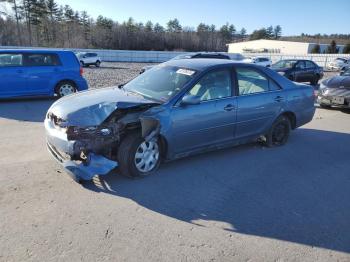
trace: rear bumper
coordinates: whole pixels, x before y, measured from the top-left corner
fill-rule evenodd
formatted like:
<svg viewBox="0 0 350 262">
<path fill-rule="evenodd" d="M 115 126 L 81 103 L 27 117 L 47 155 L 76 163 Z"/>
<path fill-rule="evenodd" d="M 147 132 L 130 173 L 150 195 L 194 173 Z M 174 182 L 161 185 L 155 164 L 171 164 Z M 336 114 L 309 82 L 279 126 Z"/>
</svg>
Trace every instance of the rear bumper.
<svg viewBox="0 0 350 262">
<path fill-rule="evenodd" d="M 94 154 L 95 153 L 89 153 L 86 160 L 82 161 L 76 161 L 71 159 L 72 156 L 76 156 L 80 152 L 81 143 L 78 141 L 68 141 L 66 134 L 59 130 L 54 127 L 49 119 L 46 119 L 45 122 L 47 145 L 48 150 L 55 160 L 64 167 L 68 174 L 76 181 L 81 180 L 90 180 L 96 175 L 105 175 L 118 166 L 118 163 L 109 159 L 108 159 L 103 156 Z"/>
<path fill-rule="evenodd" d="M 86 78 L 85 80 L 82 76 L 80 79 L 76 81 L 77 89 L 79 91 L 89 90 L 88 89 L 88 84 L 86 80 Z"/>
</svg>

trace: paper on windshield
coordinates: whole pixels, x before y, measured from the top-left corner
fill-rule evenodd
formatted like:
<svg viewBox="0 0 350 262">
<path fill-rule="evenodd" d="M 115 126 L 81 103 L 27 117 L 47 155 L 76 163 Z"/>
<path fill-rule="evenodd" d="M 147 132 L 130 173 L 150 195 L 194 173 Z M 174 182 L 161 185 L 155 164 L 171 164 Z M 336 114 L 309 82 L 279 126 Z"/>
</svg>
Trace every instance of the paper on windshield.
<svg viewBox="0 0 350 262">
<path fill-rule="evenodd" d="M 176 73 L 180 74 L 189 75 L 187 76 L 192 76 L 195 72 L 195 71 L 187 69 L 178 69 L 176 72 Z"/>
</svg>

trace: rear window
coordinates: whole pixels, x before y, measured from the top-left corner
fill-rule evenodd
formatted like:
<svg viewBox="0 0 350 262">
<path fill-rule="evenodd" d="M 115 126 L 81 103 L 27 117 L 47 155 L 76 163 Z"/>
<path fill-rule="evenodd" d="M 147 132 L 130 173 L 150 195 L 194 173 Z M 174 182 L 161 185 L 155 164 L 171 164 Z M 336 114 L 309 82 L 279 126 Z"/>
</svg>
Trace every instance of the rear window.
<svg viewBox="0 0 350 262">
<path fill-rule="evenodd" d="M 24 65 L 27 66 L 57 66 L 61 64 L 57 55 L 55 54 L 38 54 L 32 53 L 30 54 L 24 54 Z"/>
<path fill-rule="evenodd" d="M 22 54 L 18 53 L 0 53 L 0 67 L 9 67 L 22 66 L 23 61 L 23 57 Z"/>
</svg>

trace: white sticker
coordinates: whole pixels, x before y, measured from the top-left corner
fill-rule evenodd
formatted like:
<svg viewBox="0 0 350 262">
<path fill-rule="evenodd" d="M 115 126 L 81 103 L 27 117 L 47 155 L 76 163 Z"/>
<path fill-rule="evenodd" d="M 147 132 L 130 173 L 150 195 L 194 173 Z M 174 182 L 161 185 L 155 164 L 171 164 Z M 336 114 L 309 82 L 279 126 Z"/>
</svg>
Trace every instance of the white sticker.
<svg viewBox="0 0 350 262">
<path fill-rule="evenodd" d="M 185 69 L 178 69 L 176 72 L 176 73 L 180 74 L 189 75 L 187 76 L 192 76 L 195 72 L 196 71 Z"/>
</svg>

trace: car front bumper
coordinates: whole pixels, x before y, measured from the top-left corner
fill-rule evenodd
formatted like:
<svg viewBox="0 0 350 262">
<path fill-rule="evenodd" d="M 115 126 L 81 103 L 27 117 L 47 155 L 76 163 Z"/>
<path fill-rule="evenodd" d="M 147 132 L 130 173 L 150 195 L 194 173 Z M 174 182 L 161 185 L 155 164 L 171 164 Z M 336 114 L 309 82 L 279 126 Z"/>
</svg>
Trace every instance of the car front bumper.
<svg viewBox="0 0 350 262">
<path fill-rule="evenodd" d="M 82 161 L 71 160 L 72 156 L 76 156 L 80 152 L 81 143 L 78 141 L 68 141 L 67 136 L 65 133 L 55 127 L 50 119 L 46 118 L 45 121 L 45 125 L 47 145 L 48 150 L 55 160 L 63 166 L 67 172 L 73 179 L 77 181 L 82 180 L 90 180 L 96 175 L 105 175 L 118 166 L 117 162 L 106 158 L 103 156 L 90 153 L 86 156 L 86 160 Z"/>
<path fill-rule="evenodd" d="M 325 96 L 321 94 L 318 94 L 317 101 L 318 104 L 329 106 L 334 106 L 344 108 L 350 108 L 350 97 L 334 96 Z"/>
</svg>

